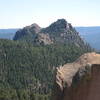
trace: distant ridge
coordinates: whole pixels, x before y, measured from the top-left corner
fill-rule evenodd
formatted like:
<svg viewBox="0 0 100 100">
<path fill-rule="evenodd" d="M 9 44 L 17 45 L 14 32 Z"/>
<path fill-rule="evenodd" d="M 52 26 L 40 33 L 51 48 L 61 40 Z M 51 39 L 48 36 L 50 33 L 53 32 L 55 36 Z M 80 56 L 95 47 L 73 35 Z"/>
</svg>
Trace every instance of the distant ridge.
<svg viewBox="0 0 100 100">
<path fill-rule="evenodd" d="M 11 28 L 13 29 L 0 29 L 0 39 L 8 39 L 12 40 L 17 30 L 20 30 L 16 28 L 17 29 Z"/>
<path fill-rule="evenodd" d="M 90 26 L 88 27 L 75 27 L 75 28 L 79 33 L 79 34 L 85 41 L 91 45 L 91 47 L 95 48 L 96 50 L 100 50 L 100 46 L 99 45 L 100 41 L 99 37 L 100 39 L 100 26 L 96 26 L 92 27 Z M 12 40 L 16 33 L 16 31 L 20 30 L 19 29 L 15 29 L 11 28 L 13 29 L 0 29 L 0 38 L 3 39 L 8 39 Z"/>
<path fill-rule="evenodd" d="M 96 26 L 98 27 L 75 27 L 76 29 L 80 34 L 83 39 L 84 37 L 84 40 L 88 42 L 91 46 L 91 47 L 95 48 L 95 49 L 100 51 L 100 44 L 99 46 L 100 42 L 100 26 Z"/>
<path fill-rule="evenodd" d="M 12 28 L 8 29 L 0 29 L 0 35 L 2 33 L 6 34 L 7 33 L 14 33 L 18 31 L 20 29 L 18 28 Z"/>
</svg>

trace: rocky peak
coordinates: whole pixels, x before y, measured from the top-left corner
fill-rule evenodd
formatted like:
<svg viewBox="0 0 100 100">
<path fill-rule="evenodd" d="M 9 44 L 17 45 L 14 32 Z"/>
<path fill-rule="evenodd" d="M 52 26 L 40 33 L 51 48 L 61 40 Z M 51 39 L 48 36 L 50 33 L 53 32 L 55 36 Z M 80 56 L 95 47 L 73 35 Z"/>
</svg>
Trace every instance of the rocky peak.
<svg viewBox="0 0 100 100">
<path fill-rule="evenodd" d="M 30 30 L 31 32 L 38 33 L 41 29 L 41 27 L 37 24 L 35 23 L 29 26 L 24 27 L 24 29 Z"/>
<path fill-rule="evenodd" d="M 20 31 L 17 31 L 14 37 L 14 40 L 23 40 L 28 41 L 34 44 L 33 41 L 35 41 L 35 39 L 38 40 L 43 41 L 43 38 L 45 42 L 46 41 L 44 44 L 46 43 L 47 45 L 47 43 L 50 44 L 53 42 L 54 43 L 64 43 L 64 44 L 68 43 L 72 43 L 79 47 L 87 48 L 87 46 L 78 34 L 78 32 L 74 29 L 70 23 L 69 23 L 64 19 L 59 19 L 53 23 L 49 26 L 45 28 L 41 28 L 39 25 L 35 24 L 35 23 L 29 26 L 23 27 L 25 28 L 18 30 Z M 44 39 L 43 37 L 44 35 Z M 40 35 L 41 34 L 43 35 Z M 37 38 L 39 39 L 36 39 Z"/>
<path fill-rule="evenodd" d="M 53 34 L 64 32 L 65 32 L 69 29 L 69 25 L 67 21 L 64 19 L 58 19 L 57 21 L 53 23 L 49 26 L 48 27 L 43 29 L 42 32 Z"/>
<path fill-rule="evenodd" d="M 57 27 L 66 29 L 68 25 L 67 21 L 64 19 L 58 19 L 57 21 L 52 24 L 51 25 L 50 27 L 54 26 Z"/>
<path fill-rule="evenodd" d="M 24 27 L 24 28 L 17 31 L 14 37 L 14 40 L 20 40 L 25 37 L 26 40 L 26 37 L 31 37 L 29 38 L 33 37 L 34 40 L 35 35 L 39 33 L 41 29 L 41 27 L 35 23 L 34 24 Z"/>
</svg>

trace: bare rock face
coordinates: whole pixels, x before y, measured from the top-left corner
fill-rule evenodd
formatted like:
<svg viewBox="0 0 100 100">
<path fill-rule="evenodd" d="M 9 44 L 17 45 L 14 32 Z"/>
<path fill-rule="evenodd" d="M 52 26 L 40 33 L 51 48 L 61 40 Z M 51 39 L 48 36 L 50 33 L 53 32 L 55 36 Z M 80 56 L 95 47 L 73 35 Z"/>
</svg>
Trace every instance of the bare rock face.
<svg viewBox="0 0 100 100">
<path fill-rule="evenodd" d="M 38 44 L 48 45 L 53 43 L 53 40 L 50 38 L 49 34 L 45 34 L 41 33 L 42 34 L 39 34 L 35 37 L 34 42 Z"/>
<path fill-rule="evenodd" d="M 66 64 L 65 65 L 58 68 L 57 69 L 55 81 L 53 95 L 53 100 L 100 100 L 99 97 L 100 99 L 100 54 L 96 54 L 95 52 L 91 53 L 87 53 L 83 55 L 78 59 L 75 62 Z"/>
<path fill-rule="evenodd" d="M 34 23 L 35 24 L 33 24 L 29 26 L 24 27 L 24 28 L 17 31 L 13 39 L 14 40 L 20 40 L 24 38 L 26 39 L 26 37 L 29 37 L 31 40 L 30 36 L 31 37 L 34 39 L 35 35 L 39 33 L 41 29 L 41 27 Z"/>
</svg>

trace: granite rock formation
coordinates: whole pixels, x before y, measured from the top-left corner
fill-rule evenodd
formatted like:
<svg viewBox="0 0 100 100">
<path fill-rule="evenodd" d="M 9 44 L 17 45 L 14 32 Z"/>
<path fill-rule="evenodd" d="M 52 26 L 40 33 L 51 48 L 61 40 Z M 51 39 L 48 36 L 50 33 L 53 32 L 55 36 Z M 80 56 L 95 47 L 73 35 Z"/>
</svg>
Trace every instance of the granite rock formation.
<svg viewBox="0 0 100 100">
<path fill-rule="evenodd" d="M 23 29 L 19 29 L 16 33 L 13 39 L 15 40 L 19 40 L 24 38 L 27 39 L 25 38 L 31 36 L 29 37 L 34 36 L 36 35 L 34 34 L 37 34 L 41 29 L 41 27 L 39 26 L 35 23 L 29 26 L 24 27 Z M 34 37 L 33 38 L 34 40 Z"/>
<path fill-rule="evenodd" d="M 50 37 L 49 34 L 46 34 L 43 33 L 39 34 L 35 37 L 34 42 L 34 43 L 38 44 L 42 44 L 45 45 L 43 44 L 48 45 L 53 43 L 53 41 Z"/>
<path fill-rule="evenodd" d="M 45 45 L 54 43 L 59 44 L 59 43 L 62 44 L 67 44 L 69 43 L 74 44 L 79 47 L 83 48 L 87 48 L 90 46 L 86 44 L 79 35 L 79 34 L 71 24 L 69 23 L 64 19 L 58 19 L 58 20 L 47 27 L 46 28 L 42 28 L 36 24 L 33 24 L 29 26 L 24 27 L 24 28 L 17 31 L 13 39 L 14 40 L 19 40 L 23 41 L 30 42 L 33 44 L 43 44 Z"/>
<path fill-rule="evenodd" d="M 53 94 L 53 100 L 99 100 L 100 96 L 100 54 L 97 54 L 94 52 L 90 53 L 87 53 L 83 55 L 78 59 L 75 62 L 66 64 L 65 65 L 58 68 L 57 68 L 55 81 L 54 86 L 55 84 Z"/>
</svg>

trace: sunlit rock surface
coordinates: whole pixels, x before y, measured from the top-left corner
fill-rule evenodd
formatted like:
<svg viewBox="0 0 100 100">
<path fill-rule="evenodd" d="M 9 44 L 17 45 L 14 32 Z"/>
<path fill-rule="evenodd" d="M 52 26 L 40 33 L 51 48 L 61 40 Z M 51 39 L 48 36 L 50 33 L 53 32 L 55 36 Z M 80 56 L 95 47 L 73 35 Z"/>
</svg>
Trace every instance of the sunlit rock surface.
<svg viewBox="0 0 100 100">
<path fill-rule="evenodd" d="M 75 62 L 66 64 L 65 65 L 58 68 L 57 68 L 55 81 L 53 95 L 53 100 L 100 100 L 100 54 L 96 54 L 95 52 L 91 53 L 87 53 L 83 55 L 78 59 Z"/>
</svg>

